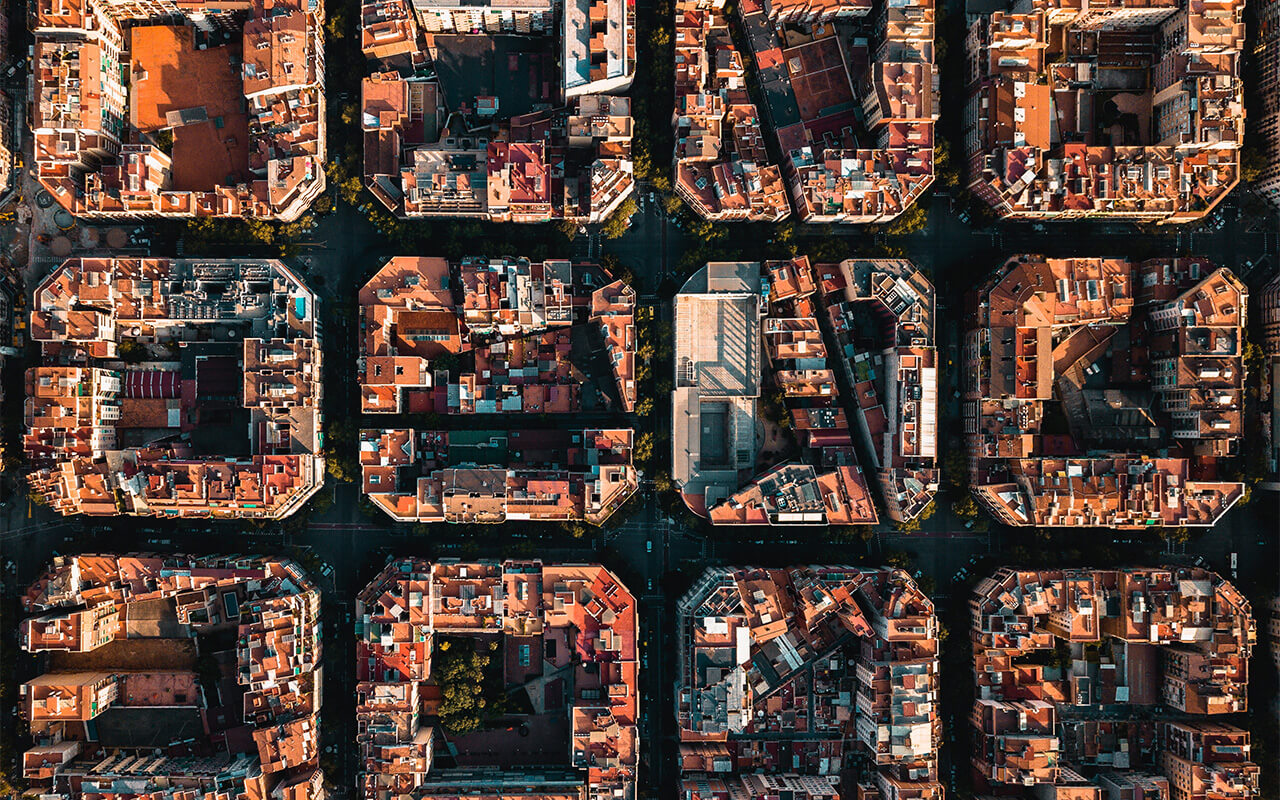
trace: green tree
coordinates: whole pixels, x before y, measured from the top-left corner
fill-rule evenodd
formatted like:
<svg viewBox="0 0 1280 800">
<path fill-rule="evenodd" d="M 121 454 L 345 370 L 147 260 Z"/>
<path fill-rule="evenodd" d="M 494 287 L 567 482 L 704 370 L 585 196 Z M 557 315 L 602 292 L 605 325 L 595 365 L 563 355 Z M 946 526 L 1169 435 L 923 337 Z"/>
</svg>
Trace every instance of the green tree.
<svg viewBox="0 0 1280 800">
<path fill-rule="evenodd" d="M 851 543 L 860 541 L 864 542 L 869 541 L 874 537 L 875 532 L 873 526 L 867 525 L 859 525 L 857 526 L 845 526 L 833 527 L 830 532 L 829 537 L 831 541 L 841 543 Z"/>
<path fill-rule="evenodd" d="M 633 448 L 633 461 L 644 463 L 649 462 L 653 455 L 654 443 L 654 438 L 652 433 L 645 432 L 640 434 L 635 441 Z"/>
<path fill-rule="evenodd" d="M 1260 179 L 1268 166 L 1267 158 L 1255 147 L 1247 146 L 1241 150 L 1240 161 L 1240 175 L 1242 182 L 1253 183 Z"/>
<path fill-rule="evenodd" d="M 575 539 L 581 539 L 585 537 L 587 532 L 587 527 L 580 521 L 567 521 L 561 523 L 561 529 L 569 536 Z"/>
<path fill-rule="evenodd" d="M 909 533 L 918 532 L 921 527 L 920 519 L 917 517 L 915 518 L 893 522 L 893 528 L 897 531 L 903 533 Z"/>
<path fill-rule="evenodd" d="M 921 231 L 928 225 L 928 211 L 923 202 L 917 201 L 906 211 L 890 223 L 885 230 L 885 233 L 891 236 L 903 236 Z"/>
<path fill-rule="evenodd" d="M 959 170 L 950 155 L 950 147 L 948 141 L 939 137 L 935 143 L 934 156 L 934 171 L 938 187 L 949 191 L 959 186 L 961 178 Z"/>
<path fill-rule="evenodd" d="M 665 472 L 657 472 L 653 478 L 654 488 L 659 492 L 666 493 L 674 490 L 674 484 L 669 474 Z"/>
<path fill-rule="evenodd" d="M 1258 375 L 1263 375 L 1263 370 L 1265 363 L 1265 353 L 1259 345 L 1251 341 L 1246 341 L 1243 350 L 1243 361 L 1247 374 L 1251 376 Z"/>
<path fill-rule="evenodd" d="M 564 219 L 556 223 L 556 228 L 565 238 L 571 242 L 575 239 L 578 234 L 579 224 L 571 220 Z"/>
<path fill-rule="evenodd" d="M 133 340 L 127 340 L 120 342 L 117 349 L 119 357 L 128 364 L 136 364 L 146 360 L 148 353 L 146 347 Z"/>
<path fill-rule="evenodd" d="M 634 198 L 630 197 L 623 201 L 603 225 L 602 230 L 603 235 L 609 239 L 617 239 L 624 235 L 628 228 L 629 221 L 639 208 Z"/>
<path fill-rule="evenodd" d="M 653 413 L 654 407 L 653 399 L 647 397 L 641 400 L 640 400 L 636 407 L 636 413 L 643 418 L 648 417 Z"/>
<path fill-rule="evenodd" d="M 343 4 L 326 4 L 326 12 L 328 16 L 325 27 L 326 34 L 332 40 L 342 40 L 345 36 L 348 27 L 346 9 Z"/>
<path fill-rule="evenodd" d="M 352 422 L 346 420 L 332 421 L 325 429 L 325 444 L 321 452 L 325 459 L 327 472 L 339 481 L 349 483 L 358 481 L 360 477 L 360 469 L 357 458 L 357 431 Z"/>
<path fill-rule="evenodd" d="M 468 641 L 466 646 L 447 648 L 442 641 L 432 669 L 434 679 L 441 691 L 441 703 L 438 715 L 443 726 L 451 735 L 459 736 L 479 730 L 483 723 L 483 718 L 493 698 L 487 697 L 485 675 L 490 662 L 490 656 L 476 652 L 474 644 Z"/>
<path fill-rule="evenodd" d="M 952 505 L 953 512 L 959 517 L 966 519 L 975 519 L 979 513 L 979 509 L 977 504 L 972 495 L 967 495 Z"/>
<path fill-rule="evenodd" d="M 933 516 L 936 511 L 936 501 L 932 501 L 917 515 L 911 519 L 894 523 L 894 528 L 900 532 L 918 532 L 921 528 L 922 523 L 926 521 Z"/>
<path fill-rule="evenodd" d="M 905 570 L 911 565 L 911 557 L 909 553 L 902 551 L 889 551 L 884 557 L 884 563 L 890 566 Z"/>
<path fill-rule="evenodd" d="M 154 132 L 151 136 L 155 146 L 167 155 L 172 155 L 174 139 L 173 130 L 168 128 Z"/>
</svg>

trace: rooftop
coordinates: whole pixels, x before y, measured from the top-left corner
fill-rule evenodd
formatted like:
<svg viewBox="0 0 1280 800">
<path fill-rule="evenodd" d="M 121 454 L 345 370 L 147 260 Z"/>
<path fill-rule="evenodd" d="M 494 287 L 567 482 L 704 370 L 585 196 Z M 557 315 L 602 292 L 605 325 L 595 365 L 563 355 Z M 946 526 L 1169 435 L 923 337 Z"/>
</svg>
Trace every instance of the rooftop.
<svg viewBox="0 0 1280 800">
<path fill-rule="evenodd" d="M 373 74 L 361 85 L 365 185 L 391 211 L 401 217 L 473 218 L 497 222 L 598 224 L 604 222 L 634 192 L 630 98 L 616 94 L 629 88 L 635 67 L 635 8 L 628 0 L 575 0 L 560 8 L 542 0 L 494 0 L 462 6 L 421 1 L 411 4 L 373 0 L 362 4 L 362 44 Z"/>
<path fill-rule="evenodd" d="M 244 5 L 249 14 L 242 25 L 200 27 L 190 21 L 220 10 L 200 4 L 185 5 L 166 19 L 180 24 L 129 26 L 134 14 L 151 18 L 141 7 L 104 0 L 86 0 L 82 3 L 51 5 L 35 14 L 36 38 L 32 72 L 37 99 L 31 124 L 35 138 L 35 171 L 41 185 L 66 209 L 79 217 L 220 217 L 295 220 L 324 188 L 320 97 L 323 87 L 320 24 L 311 8 L 293 0 L 262 0 Z"/>
<path fill-rule="evenodd" d="M 854 757 L 867 757 L 875 780 L 929 793 L 941 792 L 936 776 L 942 724 L 935 705 L 938 690 L 937 627 L 933 605 L 902 570 L 810 565 L 776 569 L 722 567 L 706 569 L 677 605 L 679 675 L 676 692 L 683 779 L 688 782 L 754 780 L 752 773 L 777 771 L 783 753 L 796 788 L 824 784 L 828 793 Z"/>
<path fill-rule="evenodd" d="M 469 563 L 393 560 L 356 599 L 358 722 L 363 769 L 360 779 L 364 798 L 379 798 L 391 791 L 425 797 L 457 796 L 459 792 L 502 790 L 503 796 L 580 797 L 584 788 L 589 796 L 630 796 L 633 792 L 639 753 L 637 627 L 635 599 L 613 574 L 598 565 L 544 565 L 541 561 Z M 417 695 L 433 690 L 432 662 L 443 636 L 494 642 L 505 686 L 523 687 L 536 709 L 527 722 L 531 727 L 544 717 L 561 717 L 568 711 L 566 768 L 514 768 L 505 763 L 500 775 L 489 762 L 504 748 L 528 748 L 521 739 L 488 738 L 489 753 L 470 754 L 461 736 L 459 757 L 469 765 L 466 769 L 440 769 L 431 764 L 433 730 L 416 711 Z"/>
<path fill-rule="evenodd" d="M 272 787 L 306 774 L 319 787 L 317 698 L 313 675 L 320 662 L 319 592 L 294 562 L 248 557 L 220 558 L 85 555 L 59 557 L 22 598 L 28 617 L 20 626 L 21 647 L 30 652 L 58 651 L 55 670 L 22 684 L 20 708 L 39 744 L 24 757 L 24 777 L 66 798 L 108 797 L 98 780 L 126 782 L 134 793 L 161 793 L 179 784 L 199 795 L 234 785 L 247 796 L 266 797 Z M 142 652 L 146 643 L 193 641 L 197 634 L 225 632 L 233 649 L 209 653 L 222 671 L 217 694 L 206 694 L 206 681 L 191 670 L 192 661 L 163 662 L 162 649 L 150 649 L 151 667 L 141 670 L 112 644 L 128 641 L 133 652 Z M 225 719 L 230 713 L 245 726 L 231 735 L 201 725 L 200 718 Z M 66 722 L 94 723 L 97 735 L 85 741 Z M 324 797 L 322 788 L 308 797 Z"/>
<path fill-rule="evenodd" d="M 970 467 L 976 497 L 1003 522 L 1015 525 L 1094 525 L 1118 528 L 1214 524 L 1241 496 L 1242 485 L 1216 478 L 1217 461 L 1238 453 L 1243 370 L 1238 349 L 1248 289 L 1229 272 L 1199 258 L 1157 259 L 1135 264 L 1123 259 L 1046 259 L 1037 255 L 1014 258 L 974 295 L 976 318 L 966 337 L 966 367 L 973 376 L 965 391 L 968 398 Z M 1042 433 L 1046 402 L 1059 401 L 1070 435 L 1051 438 Z"/>
<path fill-rule="evenodd" d="M 473 523 L 498 523 L 506 521 L 560 521 L 583 520 L 599 525 L 638 490 L 638 477 L 631 463 L 632 429 L 601 430 L 417 431 L 412 429 L 362 430 L 359 451 L 365 496 L 398 521 Z"/>
<path fill-rule="evenodd" d="M 46 366 L 29 369 L 24 450 L 35 469 L 28 475 L 32 488 L 63 514 L 187 517 L 284 517 L 296 510 L 323 482 L 323 462 L 319 454 L 321 353 L 316 337 L 316 297 L 282 262 L 263 260 L 70 259 L 53 270 L 34 290 L 30 336 L 43 345 Z M 69 361 L 87 366 L 70 368 L 52 365 Z"/>
<path fill-rule="evenodd" d="M 1244 127 L 1243 87 L 1237 65 L 1244 39 L 1243 2 L 1117 2 L 1099 10 L 1053 0 L 1019 14 L 1000 11 L 978 17 L 969 29 L 971 105 L 979 110 L 967 126 L 970 190 L 990 204 L 999 216 L 1029 219 L 1108 217 L 1171 223 L 1189 222 L 1211 211 L 1239 180 L 1239 151 Z"/>
<path fill-rule="evenodd" d="M 1250 796 L 1249 783 L 1256 783 L 1257 767 L 1248 762 L 1248 733 L 1231 725 L 1208 722 L 1208 717 L 1246 710 L 1247 662 L 1257 635 L 1248 603 L 1231 584 L 1203 568 L 1169 568 L 1017 570 L 1005 567 L 977 584 L 970 602 L 973 618 L 975 704 L 971 719 L 975 734 L 972 760 L 981 790 L 998 791 L 1008 784 L 1031 787 L 1075 785 L 1082 792 L 1119 781 L 1165 781 L 1178 787 L 1182 797 L 1200 797 L 1184 775 L 1216 773 L 1242 781 L 1243 797 Z M 1048 664 L 1037 656 L 1048 650 L 1060 654 Z M 1108 765 L 1109 775 L 1095 775 L 1094 765 Z M 1215 739 L 1225 747 L 1204 746 Z"/>
<path fill-rule="evenodd" d="M 633 409 L 636 395 L 634 376 L 634 291 L 592 263 L 551 260 L 531 263 L 528 259 L 468 257 L 452 264 L 440 258 L 394 257 L 360 290 L 361 328 L 359 371 L 365 413 L 423 411 L 456 414 L 543 412 L 570 413 L 582 410 L 584 387 L 599 351 L 607 353 L 613 386 L 590 383 L 590 407 Z M 471 369 L 460 368 L 456 356 L 469 359 Z M 445 358 L 445 370 L 432 365 Z"/>
</svg>

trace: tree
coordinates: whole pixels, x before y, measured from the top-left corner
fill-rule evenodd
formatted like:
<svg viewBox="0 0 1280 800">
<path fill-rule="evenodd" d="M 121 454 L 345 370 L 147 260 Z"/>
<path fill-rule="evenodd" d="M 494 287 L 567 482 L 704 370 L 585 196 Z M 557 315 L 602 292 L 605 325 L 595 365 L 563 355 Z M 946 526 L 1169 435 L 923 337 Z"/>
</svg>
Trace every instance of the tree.
<svg viewBox="0 0 1280 800">
<path fill-rule="evenodd" d="M 1242 182 L 1253 183 L 1260 179 L 1266 170 L 1268 163 L 1267 158 L 1255 147 L 1247 146 L 1241 150 L 1240 161 L 1240 175 Z"/>
<path fill-rule="evenodd" d="M 491 698 L 487 698 L 485 674 L 490 662 L 490 656 L 476 652 L 474 643 L 468 640 L 466 646 L 446 647 L 447 642 L 442 641 L 432 670 L 434 678 L 441 691 L 441 703 L 438 714 L 442 725 L 451 734 L 457 736 L 464 735 L 480 729 L 486 709 L 490 707 Z"/>
<path fill-rule="evenodd" d="M 972 495 L 967 495 L 952 505 L 953 512 L 959 517 L 966 519 L 976 519 L 979 513 L 979 509 L 977 504 Z"/>
<path fill-rule="evenodd" d="M 632 269 L 622 264 L 621 260 L 614 254 L 604 254 L 600 260 L 600 265 L 609 276 L 616 280 L 621 280 L 629 286 L 634 285 L 635 279 L 634 273 Z"/>
<path fill-rule="evenodd" d="M 922 522 L 926 521 L 932 517 L 936 512 L 936 501 L 932 501 L 918 514 L 917 519 Z"/>
<path fill-rule="evenodd" d="M 348 27 L 345 7 L 340 4 L 332 4 L 332 8 L 329 4 L 326 4 L 326 12 L 328 16 L 325 27 L 326 35 L 333 40 L 340 40 L 344 38 Z"/>
<path fill-rule="evenodd" d="M 633 172 L 636 178 L 643 180 L 649 177 L 652 173 L 652 162 L 645 139 L 641 138 L 639 139 L 633 139 L 633 150 L 632 154 Z"/>
<path fill-rule="evenodd" d="M 643 463 L 647 463 L 652 458 L 654 445 L 654 438 L 652 433 L 645 432 L 641 434 L 637 438 L 633 447 L 633 461 L 637 461 Z"/>
<path fill-rule="evenodd" d="M 650 416 L 653 412 L 654 408 L 654 403 L 652 398 L 647 397 L 641 400 L 640 400 L 636 407 L 636 413 L 642 418 Z"/>
<path fill-rule="evenodd" d="M 957 447 L 950 447 L 943 456 L 942 471 L 942 479 L 950 490 L 954 493 L 968 492 L 967 462 L 963 451 Z"/>
<path fill-rule="evenodd" d="M 332 421 L 327 427 L 325 433 L 325 443 L 322 453 L 325 459 L 327 472 L 339 481 L 348 483 L 357 481 L 360 476 L 360 468 L 356 457 L 357 445 L 356 441 L 357 433 L 352 423 L 346 420 Z"/>
<path fill-rule="evenodd" d="M 945 138 L 938 138 L 935 143 L 934 156 L 934 171 L 938 185 L 943 189 L 950 190 L 959 186 L 961 177 L 958 168 L 951 159 L 949 143 Z"/>
<path fill-rule="evenodd" d="M 919 532 L 921 525 L 919 517 L 909 519 L 893 522 L 893 526 L 896 531 L 903 533 Z"/>
<path fill-rule="evenodd" d="M 333 505 L 333 496 L 330 492 L 319 491 L 311 500 L 308 505 L 308 511 L 313 514 L 322 515 L 331 509 Z"/>
<path fill-rule="evenodd" d="M 885 556 L 883 560 L 887 565 L 901 569 L 907 569 L 910 565 L 911 561 L 911 557 L 909 553 L 902 551 L 890 551 Z"/>
<path fill-rule="evenodd" d="M 157 131 L 152 134 L 152 139 L 155 146 L 167 155 L 171 156 L 174 142 L 173 130 L 168 128 Z"/>
<path fill-rule="evenodd" d="M 1265 362 L 1265 353 L 1259 345 L 1251 341 L 1246 341 L 1243 350 L 1243 361 L 1247 375 L 1262 375 Z"/>
<path fill-rule="evenodd" d="M 136 364 L 146 360 L 148 353 L 146 347 L 133 340 L 127 340 L 120 342 L 117 349 L 120 358 L 127 363 L 132 364 Z"/>
<path fill-rule="evenodd" d="M 928 225 L 928 210 L 922 202 L 917 201 L 906 211 L 898 217 L 885 229 L 885 233 L 891 236 L 903 236 L 921 231 Z"/>
<path fill-rule="evenodd" d="M 451 374 L 458 372 L 460 368 L 460 358 L 458 354 L 452 353 L 441 353 L 433 358 L 430 363 L 431 370 L 446 370 Z"/>
<path fill-rule="evenodd" d="M 830 541 L 841 543 L 852 543 L 857 541 L 868 542 L 874 537 L 875 533 L 873 526 L 867 525 L 859 525 L 857 526 L 845 526 L 833 527 L 829 535 Z"/>
<path fill-rule="evenodd" d="M 894 528 L 900 532 L 918 532 L 921 528 L 922 523 L 932 517 L 936 511 L 936 501 L 932 501 L 914 517 L 907 520 L 894 522 Z"/>
<path fill-rule="evenodd" d="M 576 238 L 580 226 L 575 221 L 564 219 L 556 223 L 557 230 L 571 242 Z"/>
<path fill-rule="evenodd" d="M 665 493 L 673 490 L 674 486 L 673 482 L 669 474 L 665 472 L 657 472 L 653 478 L 654 488 L 659 492 Z"/>
<path fill-rule="evenodd" d="M 581 539 L 585 537 L 587 532 L 586 526 L 580 521 L 567 521 L 561 523 L 562 530 L 570 537 L 576 539 Z"/>
<path fill-rule="evenodd" d="M 605 223 L 602 229 L 603 235 L 609 239 L 618 239 L 625 234 L 629 226 L 629 221 L 639 208 L 634 197 L 629 197 L 621 203 Z"/>
</svg>

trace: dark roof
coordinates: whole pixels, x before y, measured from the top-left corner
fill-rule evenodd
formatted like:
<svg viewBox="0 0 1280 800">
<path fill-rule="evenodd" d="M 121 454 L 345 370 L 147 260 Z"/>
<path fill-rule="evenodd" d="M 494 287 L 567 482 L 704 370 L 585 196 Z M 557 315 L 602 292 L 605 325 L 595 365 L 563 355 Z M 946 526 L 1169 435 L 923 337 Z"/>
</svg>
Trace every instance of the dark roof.
<svg viewBox="0 0 1280 800">
<path fill-rule="evenodd" d="M 559 77 L 553 48 L 556 37 L 532 37 L 512 35 L 479 36 L 456 34 L 437 34 L 435 38 L 438 54 L 436 61 L 437 74 L 448 111 L 456 111 L 464 104 L 474 109 L 478 97 L 496 97 L 498 101 L 498 116 L 504 118 L 529 113 L 539 108 L 554 104 L 559 90 Z"/>
<path fill-rule="evenodd" d="M 762 12 L 742 15 L 743 27 L 755 58 L 760 87 L 768 120 L 774 131 L 801 122 L 800 113 L 784 62 L 761 68 L 759 54 L 779 47 L 779 41 L 773 26 Z"/>
</svg>

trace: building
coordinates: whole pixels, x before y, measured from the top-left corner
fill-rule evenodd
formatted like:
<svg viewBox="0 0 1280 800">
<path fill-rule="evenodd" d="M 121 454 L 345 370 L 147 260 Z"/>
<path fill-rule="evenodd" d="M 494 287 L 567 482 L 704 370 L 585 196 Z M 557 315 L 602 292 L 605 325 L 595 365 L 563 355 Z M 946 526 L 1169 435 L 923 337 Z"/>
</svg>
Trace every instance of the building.
<svg viewBox="0 0 1280 800">
<path fill-rule="evenodd" d="M 15 119 L 13 99 L 7 92 L 0 91 L 0 193 L 6 193 L 16 184 L 19 172 L 16 157 L 20 151 L 21 133 L 15 129 Z M 7 23 L 3 23 L 6 29 L 0 36 L 7 39 Z"/>
<path fill-rule="evenodd" d="M 606 95 L 579 95 L 569 107 L 520 115 L 504 123 L 504 131 L 431 139 L 422 131 L 437 130 L 443 113 L 433 106 L 439 96 L 434 84 L 383 75 L 365 79 L 363 124 L 366 136 L 366 184 L 391 210 L 408 217 L 465 217 L 500 222 L 545 222 L 560 219 L 584 224 L 603 222 L 635 189 L 630 150 L 633 124 L 629 98 Z M 495 142 L 489 135 L 507 137 Z"/>
<path fill-rule="evenodd" d="M 799 566 L 783 569 L 708 567 L 677 606 L 679 665 L 676 693 L 683 795 L 687 797 L 785 797 L 836 800 L 841 784 L 859 777 L 885 797 L 942 798 L 937 772 L 942 720 L 938 713 L 938 628 L 933 605 L 903 570 L 828 566 Z"/>
<path fill-rule="evenodd" d="M 673 476 L 688 507 L 718 525 L 796 524 L 854 525 L 876 523 L 880 516 L 856 456 L 852 420 L 876 471 L 883 507 L 894 522 L 915 519 L 931 504 L 937 489 L 937 364 L 933 342 L 934 292 L 931 283 L 905 260 L 856 260 L 814 266 L 803 256 L 786 261 L 708 264 L 691 278 L 675 299 L 676 371 L 673 399 Z M 782 444 L 769 427 L 781 423 L 793 431 L 799 451 Z M 765 440 L 775 452 L 762 458 Z"/>
<path fill-rule="evenodd" d="M 75 259 L 60 265 L 35 288 L 29 328 L 32 340 L 41 343 L 44 365 L 27 370 L 24 450 L 33 470 L 28 475 L 32 490 L 62 514 L 279 519 L 296 512 L 324 483 L 324 462 L 320 450 L 323 363 L 316 296 L 282 262 L 270 260 Z"/>
<path fill-rule="evenodd" d="M 1234 725 L 1209 721 L 1207 717 L 1237 714 L 1247 709 L 1248 658 L 1257 636 L 1248 601 L 1229 583 L 1201 568 L 1171 568 L 1019 570 L 1005 567 L 977 584 L 971 599 L 975 691 L 972 763 L 977 791 L 1032 797 L 1161 797 L 1182 800 L 1210 797 L 1248 798 L 1257 793 L 1258 766 L 1249 762 L 1249 733 Z"/>
<path fill-rule="evenodd" d="M 577 95 L 567 107 L 529 112 L 502 122 L 499 130 L 452 136 L 447 129 L 440 140 L 431 139 L 423 131 L 437 130 L 443 111 L 431 105 L 441 97 L 434 84 L 381 74 L 365 79 L 363 121 L 366 144 L 366 185 L 396 214 L 407 217 L 460 217 L 502 222 L 538 223 L 559 220 L 588 224 L 604 222 L 635 190 L 631 148 L 633 123 L 629 97 L 595 94 Z"/>
<path fill-rule="evenodd" d="M 599 565 L 544 565 L 541 561 L 468 563 L 394 560 L 356 598 L 357 745 L 361 764 L 360 797 L 384 800 L 409 795 L 422 798 L 475 797 L 546 798 L 581 800 L 633 799 L 640 745 L 638 725 L 639 677 L 636 600 L 613 574 Z M 441 687 L 434 681 L 457 652 L 466 650 L 499 661 L 502 687 L 522 687 L 535 711 L 522 717 L 528 730 L 485 731 L 483 742 L 448 731 L 449 722 L 441 717 L 438 725 L 471 766 L 450 768 L 434 765 L 432 743 L 437 730 L 419 710 L 439 707 Z M 527 751 L 542 747 L 562 767 L 503 764 L 500 754 L 509 749 Z M 533 730 L 541 731 L 542 741 L 525 738 Z"/>
<path fill-rule="evenodd" d="M 722 0 L 680 0 L 675 7 L 675 110 L 673 116 L 675 141 L 673 185 L 678 195 L 698 215 L 711 221 L 780 221 L 790 214 L 781 169 L 769 159 L 761 119 L 748 93 L 742 56 L 732 42 Z"/>
<path fill-rule="evenodd" d="M 35 139 L 34 176 L 57 202 L 76 216 L 115 218 L 170 217 L 218 217 L 291 220 L 298 218 L 324 189 L 325 125 L 323 9 L 309 0 L 256 0 L 227 7 L 159 0 L 88 0 L 68 5 L 39 1 L 33 9 L 34 43 L 31 80 L 31 127 Z"/>
<path fill-rule="evenodd" d="M 1258 85 L 1253 88 L 1253 94 L 1260 100 L 1261 112 L 1254 120 L 1256 134 L 1263 147 L 1262 155 L 1267 159 L 1264 173 L 1255 188 L 1276 207 L 1280 209 L 1280 3 L 1275 0 L 1262 0 L 1255 4 L 1258 32 L 1253 51 Z"/>
<path fill-rule="evenodd" d="M 763 110 L 783 159 L 783 173 L 795 213 L 803 222 L 851 224 L 886 223 L 898 218 L 925 194 L 934 181 L 934 125 L 938 115 L 939 79 L 934 57 L 935 11 L 933 0 L 907 0 L 874 5 L 863 0 L 749 0 L 736 7 L 766 103 Z"/>
<path fill-rule="evenodd" d="M 600 525 L 638 490 L 638 476 L 632 464 L 633 430 L 487 430 L 419 431 L 411 429 L 361 430 L 360 459 L 364 495 L 398 522 L 502 523 L 508 521 L 564 522 L 581 520 Z"/>
<path fill-rule="evenodd" d="M 635 402 L 635 290 L 592 263 L 551 260 L 536 263 L 522 258 L 465 258 L 453 265 L 439 257 L 394 257 L 360 290 L 361 333 L 358 365 L 363 411 L 370 413 L 434 412 L 451 414 L 538 413 L 572 413 L 585 409 L 581 386 L 593 370 L 590 355 L 606 352 L 613 376 L 591 394 L 592 411 L 604 407 L 631 411 Z M 459 367 L 460 358 L 470 358 L 472 370 Z"/>
<path fill-rule="evenodd" d="M 53 654 L 52 670 L 19 686 L 19 709 L 30 728 L 33 745 L 22 756 L 23 777 L 41 787 L 42 797 L 113 800 L 164 794 L 196 800 L 219 800 L 230 795 L 295 800 L 326 797 L 318 758 L 321 685 L 320 593 L 295 563 L 259 557 L 60 556 L 22 598 L 27 614 L 18 635 L 24 651 Z M 211 678 L 197 672 L 197 658 L 206 659 L 219 673 Z M 227 649 L 199 650 L 225 638 Z"/>
<path fill-rule="evenodd" d="M 1150 526 L 1211 526 L 1241 497 L 1242 484 L 1220 479 L 1223 462 L 1238 457 L 1242 430 L 1243 346 L 1248 290 L 1230 271 L 1198 258 L 1156 259 L 1135 264 L 1123 259 L 1014 257 L 970 297 L 970 326 L 964 342 L 964 418 L 970 457 L 970 482 L 975 496 L 1002 524 L 1134 528 Z"/>
<path fill-rule="evenodd" d="M 1239 64 L 1245 33 L 1242 2 L 1237 0 L 1132 2 L 1094 8 L 1048 0 L 1037 0 L 1013 12 L 999 11 L 977 18 L 969 28 L 966 41 L 968 98 L 964 119 L 964 153 L 969 168 L 969 188 L 1001 217 L 1028 220 L 1105 218 L 1166 223 L 1190 222 L 1212 211 L 1238 182 L 1245 113 Z"/>
</svg>

